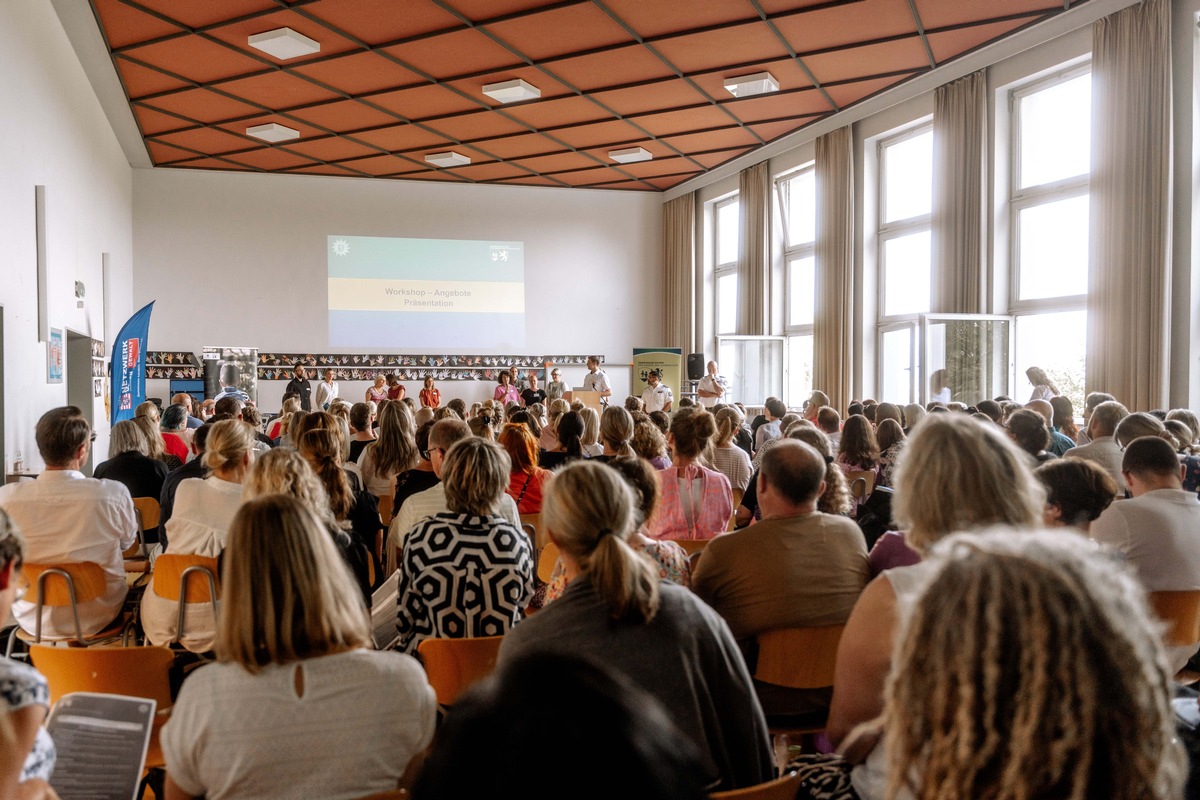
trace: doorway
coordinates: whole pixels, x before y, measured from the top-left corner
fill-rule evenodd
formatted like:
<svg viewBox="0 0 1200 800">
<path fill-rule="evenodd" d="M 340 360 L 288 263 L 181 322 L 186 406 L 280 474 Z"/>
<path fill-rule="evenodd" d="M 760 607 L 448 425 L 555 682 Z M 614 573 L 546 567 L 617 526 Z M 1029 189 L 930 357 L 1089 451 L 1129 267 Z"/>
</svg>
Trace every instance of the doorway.
<svg viewBox="0 0 1200 800">
<path fill-rule="evenodd" d="M 90 426 L 95 430 L 94 419 L 95 404 L 93 394 L 91 337 L 76 333 L 68 329 L 66 333 L 67 337 L 65 376 L 67 392 L 67 403 L 81 409 Z M 86 476 L 92 475 L 94 454 L 89 447 L 89 457 L 82 470 Z"/>
</svg>

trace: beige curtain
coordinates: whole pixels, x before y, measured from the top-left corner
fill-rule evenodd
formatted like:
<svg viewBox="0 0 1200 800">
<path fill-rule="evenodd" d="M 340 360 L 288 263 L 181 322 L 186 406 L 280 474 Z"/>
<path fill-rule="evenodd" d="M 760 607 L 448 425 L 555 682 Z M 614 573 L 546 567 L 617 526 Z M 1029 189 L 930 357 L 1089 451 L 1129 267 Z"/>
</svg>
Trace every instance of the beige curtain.
<svg viewBox="0 0 1200 800">
<path fill-rule="evenodd" d="M 739 250 L 738 273 L 739 309 L 738 332 L 747 335 L 768 335 L 769 308 L 767 295 L 770 263 L 770 182 L 768 163 L 764 161 L 741 171 L 739 179 Z"/>
<path fill-rule="evenodd" d="M 984 308 L 982 291 L 984 210 L 984 187 L 986 116 L 986 86 L 983 72 L 979 71 L 935 89 L 934 134 L 934 154 L 932 311 L 944 313 L 982 313 Z"/>
<path fill-rule="evenodd" d="M 1086 389 L 1111 393 L 1133 410 L 1148 410 L 1166 405 L 1169 307 L 1169 274 L 1171 111 L 1170 3 L 1166 0 L 1147 0 L 1093 23 L 1090 251 Z"/>
<path fill-rule="evenodd" d="M 816 257 L 816 314 L 814 323 L 814 388 L 824 390 L 835 408 L 844 409 L 852 398 L 853 321 L 854 207 L 853 144 L 851 127 L 844 127 L 816 139 L 817 224 Z"/>
<path fill-rule="evenodd" d="M 695 193 L 691 192 L 664 204 L 663 209 L 663 346 L 678 347 L 685 353 L 693 352 L 695 321 Z"/>
</svg>

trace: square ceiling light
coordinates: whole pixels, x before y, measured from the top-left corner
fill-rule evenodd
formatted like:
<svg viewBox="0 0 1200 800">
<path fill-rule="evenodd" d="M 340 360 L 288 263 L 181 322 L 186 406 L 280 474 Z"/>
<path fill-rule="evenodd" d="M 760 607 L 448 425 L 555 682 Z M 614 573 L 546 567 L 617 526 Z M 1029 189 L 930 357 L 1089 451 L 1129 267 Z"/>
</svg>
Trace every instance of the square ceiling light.
<svg viewBox="0 0 1200 800">
<path fill-rule="evenodd" d="M 500 103 L 509 103 L 540 98 L 541 92 L 537 87 L 521 79 L 515 79 L 507 81 L 485 85 L 482 90 L 485 95 Z"/>
<path fill-rule="evenodd" d="M 320 43 L 287 27 L 250 35 L 248 41 L 249 45 L 269 54 L 280 60 L 293 59 L 302 56 L 315 54 L 320 51 Z"/>
<path fill-rule="evenodd" d="M 724 81 L 724 88 L 736 97 L 740 98 L 778 91 L 779 85 L 776 79 L 768 72 L 762 72 L 744 76 L 729 78 Z"/>
<path fill-rule="evenodd" d="M 653 156 L 650 152 L 641 147 L 635 147 L 626 149 L 609 151 L 608 155 L 614 161 L 624 164 L 633 163 L 651 160 Z"/>
<path fill-rule="evenodd" d="M 448 151 L 446 152 L 427 154 L 424 161 L 439 167 L 449 167 L 464 166 L 470 164 L 472 159 L 455 151 Z"/>
<path fill-rule="evenodd" d="M 274 143 L 295 139 L 299 137 L 299 131 L 276 123 L 271 123 L 250 127 L 246 129 L 247 135 L 266 141 Z"/>
</svg>

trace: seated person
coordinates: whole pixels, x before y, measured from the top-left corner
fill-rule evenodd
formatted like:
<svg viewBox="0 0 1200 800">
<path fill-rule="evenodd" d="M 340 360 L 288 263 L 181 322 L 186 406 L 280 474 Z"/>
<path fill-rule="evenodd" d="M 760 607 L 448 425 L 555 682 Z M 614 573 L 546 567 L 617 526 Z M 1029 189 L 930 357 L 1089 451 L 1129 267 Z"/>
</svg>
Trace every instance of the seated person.
<svg viewBox="0 0 1200 800">
<path fill-rule="evenodd" d="M 1035 470 L 1035 475 L 1046 489 L 1047 495 L 1043 521 L 1048 527 L 1073 527 L 1086 534 L 1090 526 L 1113 501 L 1117 489 L 1111 477 L 1096 462 L 1075 458 L 1063 458 L 1046 462 Z"/>
<path fill-rule="evenodd" d="M 110 432 L 109 459 L 96 466 L 92 473 L 95 478 L 113 480 L 126 486 L 132 497 L 159 499 L 163 484 L 169 472 L 165 463 L 149 456 L 150 447 L 141 428 L 131 420 L 124 420 L 113 426 Z"/>
<path fill-rule="evenodd" d="M 1121 469 L 1123 452 L 1121 446 L 1115 441 L 1115 433 L 1118 426 L 1129 413 L 1125 406 L 1115 401 L 1105 401 L 1097 404 L 1088 417 L 1086 428 L 1086 442 L 1067 451 L 1065 457 L 1082 459 L 1094 462 L 1106 471 L 1117 487 L 1117 495 L 1123 497 L 1126 489 Z"/>
</svg>

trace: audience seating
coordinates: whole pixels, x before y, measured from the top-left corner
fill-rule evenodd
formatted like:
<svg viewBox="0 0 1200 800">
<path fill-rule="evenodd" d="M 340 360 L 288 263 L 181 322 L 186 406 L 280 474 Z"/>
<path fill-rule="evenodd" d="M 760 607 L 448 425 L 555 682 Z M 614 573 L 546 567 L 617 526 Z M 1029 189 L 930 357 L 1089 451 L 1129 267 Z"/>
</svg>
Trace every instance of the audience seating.
<svg viewBox="0 0 1200 800">
<path fill-rule="evenodd" d="M 128 631 L 130 619 L 123 611 L 107 628 L 91 636 L 83 636 L 78 613 L 78 604 L 99 598 L 107 592 L 106 576 L 101 567 L 93 562 L 47 564 L 25 563 L 22 569 L 23 581 L 34 590 L 30 599 L 37 606 L 35 633 L 31 636 L 18 627 L 14 628 L 7 643 L 6 656 L 10 656 L 17 637 L 26 642 L 40 643 L 43 639 L 73 643 L 87 647 L 98 643 L 124 638 Z M 76 636 L 42 637 L 42 609 L 46 607 L 72 607 Z"/>
<path fill-rule="evenodd" d="M 536 571 L 538 579 L 545 583 L 549 583 L 552 576 L 555 564 L 559 556 L 559 549 L 553 542 L 549 542 L 541 549 L 538 560 Z"/>
<path fill-rule="evenodd" d="M 171 644 L 183 638 L 187 603 L 211 602 L 214 619 L 219 615 L 219 588 L 217 558 L 194 555 L 179 555 L 167 553 L 157 557 L 155 564 L 153 588 L 154 593 L 163 598 L 178 603 L 176 633 Z"/>
<path fill-rule="evenodd" d="M 847 472 L 846 477 L 850 488 L 851 494 L 856 501 L 863 501 L 871 495 L 875 487 L 876 475 L 875 471 L 853 471 Z"/>
<path fill-rule="evenodd" d="M 1150 592 L 1148 597 L 1151 608 L 1166 625 L 1163 642 L 1169 647 L 1178 647 L 1194 645 L 1200 641 L 1200 591 L 1164 591 Z M 1176 682 L 1188 685 L 1200 682 L 1200 673 L 1184 668 L 1175 677 Z"/>
<path fill-rule="evenodd" d="M 536 551 L 540 551 L 548 541 L 542 527 L 540 514 L 520 514 L 520 520 L 523 529 L 528 532 L 533 531 L 530 535 L 530 541 Z"/>
<path fill-rule="evenodd" d="M 794 689 L 821 689 L 833 686 L 838 646 L 844 629 L 844 625 L 777 629 L 757 635 L 758 653 L 756 666 L 753 676 L 756 681 Z M 771 733 L 803 734 L 820 732 L 825 728 L 827 714 L 773 719 L 768 715 L 768 726 Z"/>
<path fill-rule="evenodd" d="M 713 800 L 795 800 L 800 787 L 799 778 L 799 773 L 791 773 L 780 778 L 754 786 L 733 790 L 712 793 L 709 797 Z"/>
<path fill-rule="evenodd" d="M 424 666 L 430 685 L 434 690 L 439 706 L 449 708 L 466 688 L 489 675 L 495 668 L 502 636 L 454 639 L 440 638 L 424 639 L 418 646 L 418 655 Z"/>
<path fill-rule="evenodd" d="M 147 497 L 137 497 L 133 500 L 138 526 L 138 542 L 124 553 L 126 572 L 144 573 L 150 571 L 149 551 L 146 542 L 146 532 L 150 530 L 157 530 L 160 524 L 161 511 L 158 499 Z"/>
</svg>

